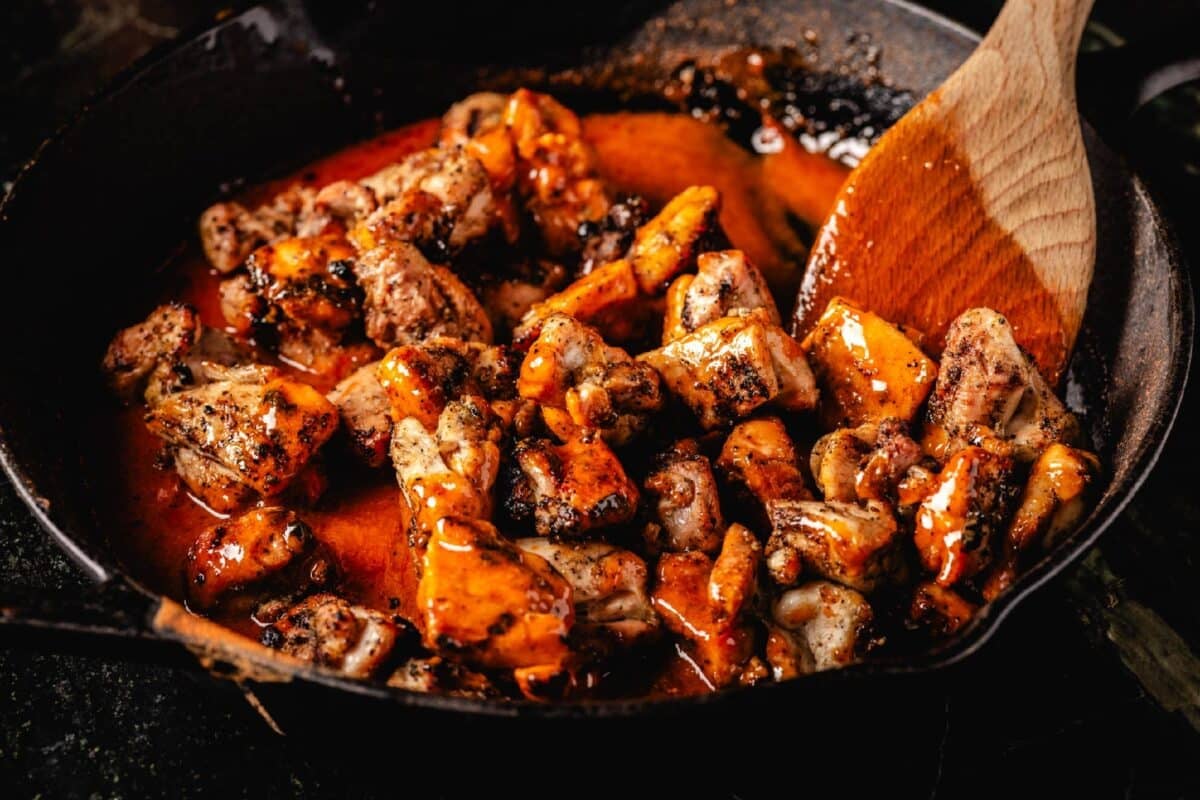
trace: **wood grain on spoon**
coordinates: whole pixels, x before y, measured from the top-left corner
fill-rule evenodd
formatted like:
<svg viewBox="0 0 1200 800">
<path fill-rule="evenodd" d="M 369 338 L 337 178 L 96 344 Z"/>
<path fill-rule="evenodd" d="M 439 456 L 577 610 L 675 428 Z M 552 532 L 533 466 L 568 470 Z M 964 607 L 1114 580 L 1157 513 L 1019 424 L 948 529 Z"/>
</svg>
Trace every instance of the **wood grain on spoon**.
<svg viewBox="0 0 1200 800">
<path fill-rule="evenodd" d="M 1007 315 L 1018 342 L 1032 354 L 1046 378 L 1057 383 L 1072 348 L 1084 310 L 1095 258 L 1096 228 L 1094 198 L 1075 102 L 1075 63 L 1078 44 L 1093 0 L 1009 0 L 979 48 L 942 86 L 913 109 L 878 142 L 846 182 L 812 249 L 796 311 L 796 333 L 806 334 L 831 298 L 840 295 L 866 305 L 884 317 L 923 330 L 931 347 L 940 347 L 949 321 L 968 308 L 987 305 Z"/>
</svg>

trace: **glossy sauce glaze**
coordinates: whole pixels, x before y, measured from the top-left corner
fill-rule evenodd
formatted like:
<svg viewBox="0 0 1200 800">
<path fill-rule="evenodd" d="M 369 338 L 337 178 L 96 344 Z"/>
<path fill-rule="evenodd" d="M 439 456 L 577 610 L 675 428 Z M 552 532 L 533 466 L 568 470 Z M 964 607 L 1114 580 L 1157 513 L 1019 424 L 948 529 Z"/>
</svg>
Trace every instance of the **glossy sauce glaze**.
<svg viewBox="0 0 1200 800">
<path fill-rule="evenodd" d="M 713 184 L 723 195 L 721 222 L 733 245 L 744 250 L 763 268 L 785 313 L 789 307 L 807 254 L 807 234 L 819 227 L 848 171 L 843 165 L 805 150 L 779 128 L 764 128 L 763 137 L 778 143 L 759 155 L 742 148 L 713 126 L 684 115 L 661 113 L 618 113 L 584 117 L 584 135 L 596 151 L 601 174 L 615 192 L 641 193 L 656 208 L 690 184 Z M 172 469 L 161 464 L 161 442 L 147 431 L 141 406 L 118 410 L 100 409 L 96 416 L 98 462 L 91 468 L 99 497 L 106 499 L 99 510 L 102 523 L 111 531 L 112 548 L 127 571 L 152 591 L 183 600 L 182 566 L 188 549 L 200 533 L 221 518 L 189 494 Z M 392 614 L 411 615 L 416 587 L 407 586 L 401 496 L 391 468 L 372 471 L 334 459 L 328 463 L 330 487 L 316 506 L 301 513 L 316 535 L 334 553 L 344 577 L 342 592 L 348 599 Z M 397 129 L 314 162 L 293 175 L 248 189 L 240 200 L 257 204 L 292 183 L 318 187 L 341 179 L 358 180 L 436 141 L 440 120 L 426 120 Z M 219 275 L 209 266 L 194 242 L 160 274 L 159 301 L 178 300 L 194 305 L 206 325 L 225 328 L 218 298 Z M 695 693 L 711 688 L 691 664 L 673 650 L 648 657 L 636 679 L 610 681 L 604 692 Z M 256 624 L 243 616 L 231 618 L 216 614 L 217 621 L 257 639 Z M 328 392 L 332 382 L 284 365 L 296 377 Z"/>
</svg>

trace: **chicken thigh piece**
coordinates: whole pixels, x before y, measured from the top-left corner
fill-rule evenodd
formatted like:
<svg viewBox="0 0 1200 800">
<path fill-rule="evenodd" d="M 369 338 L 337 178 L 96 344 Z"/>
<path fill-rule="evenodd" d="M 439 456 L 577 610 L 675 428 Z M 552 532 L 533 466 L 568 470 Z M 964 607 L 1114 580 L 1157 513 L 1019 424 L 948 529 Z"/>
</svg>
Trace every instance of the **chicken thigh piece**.
<svg viewBox="0 0 1200 800">
<path fill-rule="evenodd" d="M 773 501 L 767 505 L 773 529 L 767 545 L 767 569 L 777 583 L 784 586 L 795 585 L 803 568 L 862 592 L 871 592 L 882 584 L 895 582 L 904 577 L 904 566 L 900 546 L 903 536 L 890 509 L 884 502 L 868 501 L 862 505 L 837 501 Z"/>
<path fill-rule="evenodd" d="M 811 470 L 824 499 L 848 502 L 863 500 L 893 501 L 896 497 L 898 484 L 923 457 L 921 447 L 907 435 L 905 424 L 889 417 L 877 423 L 865 423 L 855 428 L 841 428 L 824 435 L 814 444 L 810 458 Z"/>
<path fill-rule="evenodd" d="M 799 345 L 779 327 L 770 323 L 767 312 L 757 311 L 743 316 L 726 317 L 703 326 L 690 334 L 663 347 L 640 355 L 639 360 L 655 368 L 670 391 L 692 409 L 705 429 L 709 430 L 732 425 L 768 402 L 793 412 L 814 409 L 818 396 L 814 379 Z"/>
<path fill-rule="evenodd" d="M 702 326 L 738 311 L 764 310 L 770 323 L 781 326 L 781 319 L 774 299 L 763 275 L 740 250 L 702 253 L 697 259 L 697 273 L 693 275 L 682 275 L 675 279 L 668 292 L 663 331 L 663 345 L 684 336 Z"/>
<path fill-rule="evenodd" d="M 258 294 L 267 310 L 258 314 L 258 321 L 269 324 L 289 320 L 297 324 L 335 331 L 345 328 L 360 315 L 361 292 L 355 282 L 353 266 L 356 251 L 339 235 L 324 235 L 312 237 L 290 237 L 256 249 L 246 258 L 246 267 L 251 289 Z M 239 308 L 228 322 L 236 328 L 247 314 Z"/>
<path fill-rule="evenodd" d="M 636 515 L 639 499 L 637 487 L 626 474 L 619 460 L 602 440 L 595 438 L 573 438 L 558 446 L 545 439 L 528 439 L 518 442 L 512 452 L 511 482 L 504 501 L 509 515 L 518 522 L 532 518 L 538 535 L 559 538 L 590 538 L 596 530 L 628 522 Z"/>
<path fill-rule="evenodd" d="M 490 346 L 448 337 L 431 337 L 420 344 L 401 346 L 390 351 L 379 365 L 376 373 L 388 401 L 392 418 L 396 420 L 413 417 L 427 427 L 433 428 L 447 403 L 468 394 L 480 396 L 489 401 L 498 413 L 516 397 L 517 364 L 508 348 L 501 346 Z"/>
<path fill-rule="evenodd" d="M 979 428 L 983 428 L 1012 443 L 1018 460 L 1031 462 L 1049 445 L 1056 442 L 1072 445 L 1080 435 L 1078 421 L 1052 392 L 1029 357 L 1018 347 L 1007 319 L 991 309 L 978 308 L 962 313 L 949 327 L 943 352 L 941 372 L 929 402 L 926 447 L 941 461 L 976 440 Z"/>
<path fill-rule="evenodd" d="M 389 399 L 377 376 L 378 362 L 373 362 L 360 368 L 336 385 L 326 398 L 338 409 L 342 429 L 345 433 L 352 453 L 361 461 L 371 467 L 378 467 L 387 462 L 393 422 L 391 417 Z"/>
<path fill-rule="evenodd" d="M 726 439 L 716 463 L 719 473 L 746 505 L 754 522 L 770 525 L 766 507 L 773 501 L 792 501 L 811 500 L 812 496 L 799 469 L 799 459 L 794 445 L 782 421 L 777 417 L 764 417 L 745 421 L 735 426 Z"/>
<path fill-rule="evenodd" d="M 251 211 L 238 202 L 224 202 L 213 205 L 202 214 L 199 223 L 199 234 L 205 255 L 214 268 L 223 273 L 231 272 L 243 263 L 247 256 L 257 248 L 295 234 L 305 214 L 311 211 L 316 193 L 313 189 L 294 185 L 279 193 L 269 202 Z"/>
<path fill-rule="evenodd" d="M 699 450 L 696 440 L 682 440 L 657 458 L 655 468 L 644 482 L 645 491 L 652 502 L 657 523 L 652 523 L 648 532 L 649 546 L 654 551 L 678 552 L 695 549 L 714 555 L 720 547 L 725 527 L 721 511 L 717 485 L 710 462 Z"/>
<path fill-rule="evenodd" d="M 650 415 L 662 406 L 658 374 L 651 366 L 634 360 L 622 349 L 607 345 L 595 330 L 566 315 L 555 314 L 546 321 L 522 363 L 516 389 L 523 398 L 566 411 L 577 426 L 598 431 L 615 445 L 626 443 L 644 427 Z"/>
<path fill-rule="evenodd" d="M 860 308 L 842 298 L 834 298 L 802 344 L 815 373 L 822 392 L 821 419 L 826 428 L 849 426 L 890 418 L 911 422 L 931 391 L 939 369 L 903 331 L 873 313 Z"/>
<path fill-rule="evenodd" d="M 350 603 L 332 594 L 324 593 L 311 596 L 284 611 L 276 621 L 263 630 L 262 643 L 293 657 L 337 672 L 352 678 L 368 678 L 378 673 L 388 660 L 396 644 L 398 633 L 396 625 L 383 613 Z"/>
<path fill-rule="evenodd" d="M 114 338 L 107 349 L 101 365 L 110 388 L 122 401 L 131 402 L 145 390 L 152 374 L 162 364 L 181 364 L 201 338 L 203 327 L 196 309 L 181 303 L 170 303 L 159 306 L 142 322 L 120 331 Z"/>
<path fill-rule="evenodd" d="M 775 603 L 772 613 L 773 623 L 767 640 L 767 656 L 776 680 L 784 680 L 811 673 L 843 667 L 855 662 L 865 645 L 873 614 L 870 605 L 859 592 L 825 581 L 817 581 L 783 593 Z"/>
<path fill-rule="evenodd" d="M 641 314 L 639 289 L 631 264 L 626 260 L 618 260 L 598 268 L 579 278 L 561 290 L 531 306 L 513 331 L 513 345 L 520 349 L 527 349 L 538 336 L 547 320 L 558 314 L 567 315 L 601 330 L 608 340 L 621 342 L 631 339 L 636 332 L 638 319 Z"/>
<path fill-rule="evenodd" d="M 679 193 L 653 218 L 638 230 L 629 249 L 628 258 L 642 292 L 648 295 L 662 294 L 675 277 L 693 267 L 698 256 L 711 243 L 720 238 L 718 218 L 721 200 L 718 192 L 713 186 L 692 186 Z"/>
</svg>

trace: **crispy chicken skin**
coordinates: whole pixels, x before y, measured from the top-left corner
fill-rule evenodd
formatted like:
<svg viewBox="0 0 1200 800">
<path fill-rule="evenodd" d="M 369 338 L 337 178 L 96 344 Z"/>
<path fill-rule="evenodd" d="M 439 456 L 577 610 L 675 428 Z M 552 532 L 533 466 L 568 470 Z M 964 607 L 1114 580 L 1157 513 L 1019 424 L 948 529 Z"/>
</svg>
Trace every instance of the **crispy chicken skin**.
<svg viewBox="0 0 1200 800">
<path fill-rule="evenodd" d="M 814 444 L 810 458 L 811 471 L 825 500 L 851 502 L 870 499 L 886 501 L 895 499 L 898 484 L 923 457 L 921 447 L 907 435 L 904 423 L 894 419 L 885 419 L 878 423 L 865 423 L 855 428 L 841 428 L 824 435 Z"/>
<path fill-rule="evenodd" d="M 1001 438 L 1012 441 L 1018 460 L 1029 462 L 1053 442 L 1074 443 L 1079 434 L 1078 422 L 1053 393 L 1026 354 L 1018 347 L 1006 318 L 991 309 L 972 309 L 957 317 L 948 330 L 940 375 L 929 402 L 926 447 L 941 460 L 976 439 L 980 428 L 986 428 Z"/>
<path fill-rule="evenodd" d="M 727 317 L 705 325 L 690 334 L 663 347 L 643 354 L 637 358 L 656 369 L 670 391 L 692 409 L 705 429 L 710 430 L 731 425 L 768 402 L 793 412 L 812 409 L 817 401 L 817 390 L 806 360 L 798 344 L 779 327 L 772 324 L 764 311 L 743 316 Z"/>
<path fill-rule="evenodd" d="M 774 624 L 769 633 L 767 644 L 767 658 L 777 681 L 805 674 L 843 667 L 855 662 L 864 646 L 873 615 L 870 605 L 859 592 L 825 581 L 817 581 L 781 594 L 771 611 Z"/>
<path fill-rule="evenodd" d="M 894 582 L 905 576 L 900 547 L 903 535 L 890 508 L 884 503 L 869 501 L 862 505 L 837 501 L 773 501 L 768 506 L 773 531 L 767 545 L 767 564 L 769 573 L 779 585 L 795 585 L 804 567 L 817 574 L 863 592 L 872 592 L 882 584 Z"/>
<path fill-rule="evenodd" d="M 200 340 L 203 328 L 197 313 L 192 307 L 179 303 L 170 303 L 159 306 L 142 322 L 120 331 L 114 338 L 107 349 L 102 364 L 110 389 L 123 401 L 130 402 L 143 392 L 153 372 L 163 363 L 172 364 L 181 363 L 191 350 Z"/>
<path fill-rule="evenodd" d="M 417 345 L 402 346 L 391 350 L 379 364 L 376 374 L 390 404 L 391 416 L 397 421 L 411 416 L 430 428 L 435 426 L 439 417 L 449 401 L 467 394 L 482 396 L 490 402 L 498 413 L 516 397 L 517 366 L 507 347 L 489 346 L 447 337 L 432 337 Z"/>
<path fill-rule="evenodd" d="M 356 319 L 360 312 L 360 294 L 352 267 L 356 251 L 342 238 L 336 234 L 311 237 L 292 237 L 258 248 L 247 257 L 246 266 L 250 286 L 262 299 L 266 311 L 258 315 L 258 321 L 272 323 L 286 319 L 304 325 L 331 330 L 343 329 Z M 246 310 L 235 306 L 235 313 L 227 321 L 236 328 L 246 317 Z"/>
<path fill-rule="evenodd" d="M 225 378 L 166 396 L 145 414 L 148 430 L 175 447 L 190 449 L 224 467 L 264 497 L 273 497 L 285 490 L 339 426 L 337 409 L 311 386 L 284 377 L 277 369 L 263 368 L 226 371 Z"/>
<path fill-rule="evenodd" d="M 875 314 L 860 308 L 843 298 L 834 298 L 802 344 L 822 390 L 821 418 L 827 429 L 841 425 L 855 426 L 892 417 L 908 423 L 913 419 L 933 387 L 939 369 L 904 332 Z"/>
<path fill-rule="evenodd" d="M 326 398 L 336 407 L 352 453 L 361 461 L 371 467 L 378 467 L 387 462 L 392 428 L 391 407 L 388 396 L 377 377 L 378 361 L 363 366 L 337 384 Z"/>
<path fill-rule="evenodd" d="M 514 542 L 522 551 L 540 556 L 571 585 L 575 607 L 573 638 L 589 649 L 602 648 L 606 645 L 628 646 L 656 633 L 658 629 L 658 618 L 648 595 L 648 571 L 645 562 L 633 552 L 602 542 L 562 542 L 543 537 L 520 538 Z"/>
<path fill-rule="evenodd" d="M 1022 555 L 1037 546 L 1046 551 L 1075 527 L 1086 509 L 1091 486 L 1099 474 L 1100 466 L 1098 459 L 1091 453 L 1056 443 L 1046 448 L 1034 463 L 1016 511 L 1005 534 L 1000 560 L 984 585 L 984 598 L 994 599 L 1016 579 Z"/>
<path fill-rule="evenodd" d="M 335 576 L 336 570 L 329 556 L 319 544 L 311 529 L 293 512 L 281 507 L 266 507 L 253 510 L 214 525 L 202 533 L 188 550 L 184 567 L 184 585 L 189 607 L 199 610 L 210 610 L 233 595 L 253 591 L 259 595 L 288 594 L 329 584 Z"/>
<path fill-rule="evenodd" d="M 749 311 L 762 308 L 771 324 L 782 325 L 778 309 L 762 274 L 740 250 L 702 253 L 697 260 L 697 273 L 681 275 L 672 283 L 667 295 L 663 334 L 664 345 L 684 336 L 702 326 L 740 310 Z"/>
<path fill-rule="evenodd" d="M 613 445 L 626 443 L 641 430 L 651 414 L 661 408 L 662 400 L 658 375 L 650 366 L 634 360 L 622 349 L 608 345 L 595 330 L 566 315 L 556 314 L 547 319 L 521 364 L 517 387 L 520 396 L 548 407 L 566 410 L 575 426 L 600 431 Z"/>
<path fill-rule="evenodd" d="M 1008 483 L 1013 469 L 1013 458 L 974 445 L 959 451 L 948 460 L 938 477 L 933 491 L 921 504 L 916 512 L 914 541 L 924 567 L 934 573 L 938 584 L 948 587 L 977 574 L 990 564 L 998 545 L 999 529 L 1007 515 L 1011 493 Z"/>
<path fill-rule="evenodd" d="M 647 221 L 649 209 L 647 202 L 638 195 L 621 197 L 611 205 L 604 219 L 598 223 L 585 223 L 581 229 L 584 242 L 578 265 L 578 275 L 585 275 L 602 266 L 625 257 L 634 239 L 636 231 Z"/>
<path fill-rule="evenodd" d="M 199 221 L 199 234 L 205 255 L 214 268 L 223 274 L 236 269 L 252 251 L 261 246 L 294 235 L 304 215 L 311 210 L 316 193 L 310 187 L 292 186 L 279 193 L 269 202 L 252 211 L 238 202 L 224 202 L 213 205 L 204 212 Z"/>
<path fill-rule="evenodd" d="M 712 554 L 719 549 L 725 527 L 721 512 L 717 485 L 709 459 L 701 454 L 695 440 L 682 440 L 657 458 L 655 470 L 645 479 L 644 486 L 657 521 L 650 525 L 647 533 L 648 545 L 652 550 L 678 552 L 688 550 L 698 550 Z"/>
<path fill-rule="evenodd" d="M 629 250 L 628 257 L 641 291 L 650 295 L 663 293 L 675 276 L 693 267 L 696 259 L 718 230 L 717 216 L 720 208 L 720 195 L 712 186 L 692 186 L 679 193 L 652 219 L 639 229 Z"/>
<path fill-rule="evenodd" d="M 745 421 L 735 426 L 726 439 L 716 463 L 719 472 L 725 481 L 733 486 L 738 497 L 752 509 L 751 516 L 758 522 L 768 522 L 766 507 L 773 500 L 789 501 L 808 500 L 812 498 L 798 465 L 798 458 L 795 447 L 782 422 L 778 417 L 765 417 Z"/>
<path fill-rule="evenodd" d="M 629 262 L 625 260 L 618 260 L 598 268 L 578 279 L 560 291 L 533 305 L 526 313 L 513 332 L 514 345 L 525 350 L 538 336 L 545 321 L 557 314 L 569 315 L 580 321 L 600 328 L 610 340 L 621 341 L 630 337 L 632 329 L 626 315 L 632 312 L 639 299 L 639 292 L 635 275 Z"/>
<path fill-rule="evenodd" d="M 335 671 L 352 678 L 368 678 L 378 673 L 388 660 L 396 644 L 398 632 L 395 624 L 383 613 L 350 603 L 332 594 L 322 593 L 307 598 L 283 612 L 280 617 L 262 632 L 263 643 L 290 656 Z"/>
<path fill-rule="evenodd" d="M 492 340 L 492 328 L 487 313 L 469 288 L 448 269 L 429 263 L 417 248 L 407 242 L 397 241 L 384 244 L 364 252 L 355 263 L 357 279 L 365 295 L 364 306 L 366 333 L 380 347 L 417 343 L 431 336 L 446 336 L 487 343 Z"/>
<path fill-rule="evenodd" d="M 737 680 L 753 654 L 754 634 L 742 616 L 752 594 L 762 548 L 750 532 L 738 525 L 733 525 L 725 535 L 721 553 L 715 560 L 700 551 L 664 554 L 658 562 L 653 601 L 665 627 L 683 641 L 683 647 L 713 686 L 719 688 Z"/>
<path fill-rule="evenodd" d="M 513 449 L 510 485 L 504 501 L 509 515 L 518 521 L 532 518 L 538 535 L 559 538 L 591 538 L 596 530 L 630 521 L 636 513 L 639 500 L 637 487 L 626 474 L 619 460 L 599 437 L 578 437 L 557 446 L 546 439 L 528 439 L 518 442 Z"/>
<path fill-rule="evenodd" d="M 425 621 L 425 644 L 443 655 L 486 668 L 559 667 L 569 657 L 567 638 L 574 620 L 574 600 L 571 585 L 540 556 L 519 548 L 505 539 L 486 521 L 446 516 L 435 525 L 425 554 L 422 575 L 418 590 L 418 604 Z"/>
</svg>

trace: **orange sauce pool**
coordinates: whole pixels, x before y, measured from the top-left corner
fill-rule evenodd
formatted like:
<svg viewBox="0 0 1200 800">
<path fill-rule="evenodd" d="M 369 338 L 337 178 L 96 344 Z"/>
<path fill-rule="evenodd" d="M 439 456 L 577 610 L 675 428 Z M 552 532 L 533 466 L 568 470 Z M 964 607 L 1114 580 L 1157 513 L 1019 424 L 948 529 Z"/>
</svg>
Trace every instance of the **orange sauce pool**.
<svg viewBox="0 0 1200 800">
<path fill-rule="evenodd" d="M 614 191 L 640 193 L 656 207 L 691 184 L 714 184 L 722 194 L 721 222 L 733 245 L 745 250 L 764 270 L 777 293 L 782 312 L 790 307 L 807 252 L 789 216 L 815 230 L 822 222 L 848 169 L 820 155 L 809 154 L 789 139 L 778 152 L 760 157 L 739 147 L 712 126 L 681 114 L 619 113 L 584 117 L 585 136 L 597 152 L 601 173 Z M 191 497 L 171 471 L 155 465 L 162 445 L 145 428 L 140 406 L 113 412 L 111 408 L 99 409 L 95 424 L 98 460 L 93 466 L 93 483 L 101 500 L 98 512 L 109 533 L 113 552 L 126 571 L 149 589 L 182 601 L 182 564 L 191 542 L 220 518 Z M 330 468 L 330 488 L 315 507 L 302 513 L 318 538 L 335 553 L 347 581 L 342 586 L 348 599 L 391 613 L 411 610 L 413 588 L 397 584 L 398 569 L 389 569 L 395 548 L 403 548 L 399 490 L 390 470 Z M 289 176 L 248 189 L 240 200 L 257 204 L 293 182 L 317 187 L 339 179 L 358 180 L 436 141 L 439 120 L 426 120 L 400 128 L 320 159 Z M 224 329 L 216 290 L 223 277 L 210 268 L 194 243 L 164 272 L 158 301 L 180 300 L 196 306 L 205 324 Z M 664 694 L 692 693 L 706 689 L 700 677 L 680 658 L 669 659 L 652 691 Z M 255 624 L 246 619 L 219 619 L 223 623 L 257 639 Z M 325 391 L 332 387 L 298 371 L 294 375 Z"/>
</svg>

